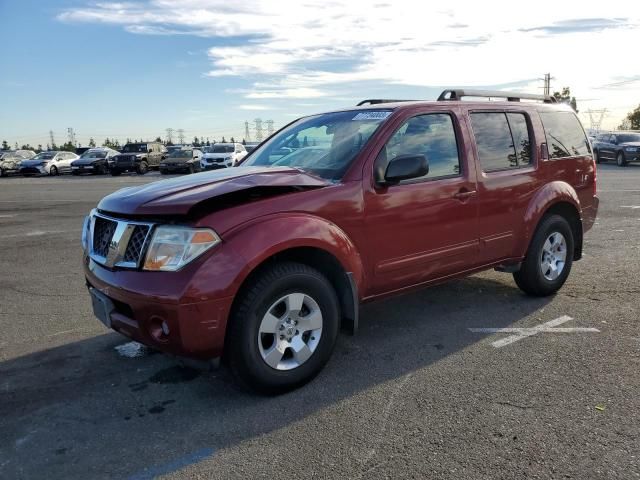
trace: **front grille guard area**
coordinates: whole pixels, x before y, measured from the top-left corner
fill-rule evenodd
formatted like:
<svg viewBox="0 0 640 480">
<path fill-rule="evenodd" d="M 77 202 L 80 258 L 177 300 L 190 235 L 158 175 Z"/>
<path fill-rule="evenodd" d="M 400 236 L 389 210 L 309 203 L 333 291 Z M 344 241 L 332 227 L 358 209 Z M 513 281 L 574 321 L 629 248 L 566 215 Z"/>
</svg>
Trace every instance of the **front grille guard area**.
<svg viewBox="0 0 640 480">
<path fill-rule="evenodd" d="M 94 211 L 91 215 L 89 226 L 89 255 L 92 260 L 108 268 L 123 268 L 136 269 L 141 267 L 152 234 L 153 224 L 144 222 L 116 219 Z"/>
</svg>

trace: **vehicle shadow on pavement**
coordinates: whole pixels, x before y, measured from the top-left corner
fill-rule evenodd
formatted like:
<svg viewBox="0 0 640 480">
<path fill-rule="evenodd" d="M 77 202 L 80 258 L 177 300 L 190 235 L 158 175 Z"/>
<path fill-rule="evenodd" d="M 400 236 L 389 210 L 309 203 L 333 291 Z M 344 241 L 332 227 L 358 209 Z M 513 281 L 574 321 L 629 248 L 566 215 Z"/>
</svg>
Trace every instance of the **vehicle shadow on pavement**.
<svg viewBox="0 0 640 480">
<path fill-rule="evenodd" d="M 113 348 L 128 341 L 114 332 L 3 362 L 0 368 L 0 478 L 151 478 L 155 474 L 177 469 L 191 462 L 183 460 L 204 451 L 203 456 L 290 425 L 327 408 L 337 408 L 341 401 L 357 396 L 361 392 L 428 366 L 483 339 L 485 335 L 468 332 L 470 327 L 507 327 L 544 307 L 551 300 L 526 297 L 515 286 L 508 276 L 502 281 L 471 277 L 362 307 L 360 332 L 354 337 L 341 335 L 331 360 L 323 372 L 312 382 L 299 390 L 276 397 L 262 397 L 238 391 L 231 382 L 225 369 L 205 373 L 177 366 L 176 360 L 158 353 L 132 359 L 119 356 Z M 364 419 L 375 415 L 363 403 L 361 413 Z M 169 464 L 168 470 L 153 471 L 153 466 Z"/>
</svg>

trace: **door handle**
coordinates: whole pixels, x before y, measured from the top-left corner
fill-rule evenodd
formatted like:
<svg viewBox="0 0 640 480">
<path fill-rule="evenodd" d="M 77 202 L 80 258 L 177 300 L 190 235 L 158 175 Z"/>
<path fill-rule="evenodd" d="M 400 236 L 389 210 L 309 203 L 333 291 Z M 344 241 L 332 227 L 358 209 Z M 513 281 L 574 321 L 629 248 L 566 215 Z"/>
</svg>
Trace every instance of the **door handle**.
<svg viewBox="0 0 640 480">
<path fill-rule="evenodd" d="M 454 194 L 454 198 L 461 201 L 465 201 L 469 198 L 473 196 L 477 193 L 476 190 L 471 190 L 471 191 L 464 189 Z"/>
</svg>

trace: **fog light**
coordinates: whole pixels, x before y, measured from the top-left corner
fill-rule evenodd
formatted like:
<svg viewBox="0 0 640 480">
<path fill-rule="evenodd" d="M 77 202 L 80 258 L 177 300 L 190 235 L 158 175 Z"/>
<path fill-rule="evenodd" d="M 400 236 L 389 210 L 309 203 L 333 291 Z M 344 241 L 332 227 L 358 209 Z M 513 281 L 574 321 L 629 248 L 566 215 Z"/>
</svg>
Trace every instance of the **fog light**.
<svg viewBox="0 0 640 480">
<path fill-rule="evenodd" d="M 168 323 L 164 319 L 160 317 L 155 316 L 151 317 L 148 330 L 151 336 L 155 341 L 166 343 L 168 339 L 170 333 L 170 329 Z"/>
</svg>

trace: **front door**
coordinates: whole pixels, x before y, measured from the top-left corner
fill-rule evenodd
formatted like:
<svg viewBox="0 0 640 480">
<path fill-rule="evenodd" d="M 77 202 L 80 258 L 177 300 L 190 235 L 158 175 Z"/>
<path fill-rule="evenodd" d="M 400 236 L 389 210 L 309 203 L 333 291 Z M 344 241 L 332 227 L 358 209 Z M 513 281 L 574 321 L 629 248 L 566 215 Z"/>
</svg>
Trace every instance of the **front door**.
<svg viewBox="0 0 640 480">
<path fill-rule="evenodd" d="M 468 162 L 460 125 L 454 111 L 444 111 L 436 113 L 414 113 L 397 121 L 398 126 L 378 154 L 372 169 L 364 177 L 365 225 L 368 247 L 368 273 L 371 279 L 371 289 L 366 295 L 376 295 L 411 286 L 468 269 L 477 264 L 478 248 L 477 222 L 478 202 L 476 191 L 475 170 L 472 162 Z M 387 165 L 398 156 L 424 154 L 429 164 L 429 172 L 422 177 L 403 181 L 394 185 L 380 185 Z"/>
</svg>

